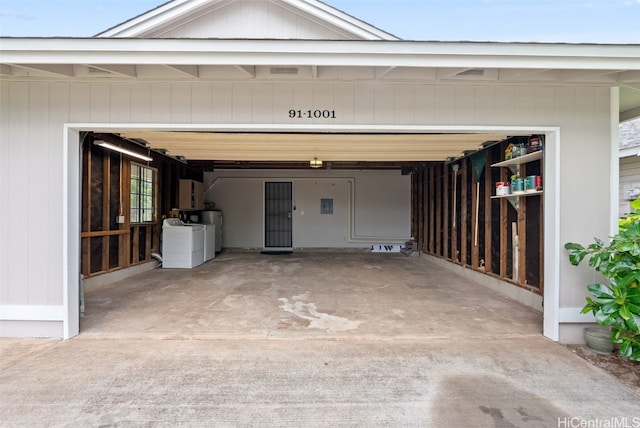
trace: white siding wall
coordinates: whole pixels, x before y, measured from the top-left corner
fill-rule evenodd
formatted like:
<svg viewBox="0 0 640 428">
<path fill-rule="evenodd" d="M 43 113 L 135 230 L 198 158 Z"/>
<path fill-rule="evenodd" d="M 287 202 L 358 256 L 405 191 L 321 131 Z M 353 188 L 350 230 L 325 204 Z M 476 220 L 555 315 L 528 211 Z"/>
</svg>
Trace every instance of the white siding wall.
<svg viewBox="0 0 640 428">
<path fill-rule="evenodd" d="M 0 203 L 0 308 L 3 314 L 12 313 L 10 305 L 60 305 L 63 301 L 63 255 L 65 248 L 61 228 L 65 221 L 61 198 L 64 186 L 63 123 L 100 123 L 199 124 L 238 123 L 395 125 L 400 124 L 455 126 L 558 126 L 560 147 L 560 215 L 557 219 L 561 244 L 568 241 L 589 242 L 594 236 L 607 237 L 610 224 L 611 194 L 611 156 L 610 89 L 595 87 L 423 85 L 380 83 L 123 83 L 33 83 L 2 81 L 0 85 Z M 561 307 L 575 308 L 583 305 L 584 284 L 593 279 L 589 269 L 571 267 L 562 256 L 559 269 Z M 289 120 L 287 112 L 291 109 L 336 109 L 337 120 Z M 12 334 L 4 322 L 0 334 Z"/>
</svg>

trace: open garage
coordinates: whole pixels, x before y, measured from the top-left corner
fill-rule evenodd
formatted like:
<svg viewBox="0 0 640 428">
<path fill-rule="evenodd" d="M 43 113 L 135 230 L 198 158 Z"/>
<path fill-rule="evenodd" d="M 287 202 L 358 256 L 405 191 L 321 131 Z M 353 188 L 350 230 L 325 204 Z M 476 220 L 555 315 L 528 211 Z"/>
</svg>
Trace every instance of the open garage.
<svg viewBox="0 0 640 428">
<path fill-rule="evenodd" d="M 83 282 L 97 289 L 155 267 L 162 252 L 164 218 L 197 223 L 203 211 L 219 210 L 223 213 L 222 254 L 194 269 L 194 273 L 223 268 L 231 256 L 251 259 L 264 250 L 291 251 L 294 259 L 313 251 L 333 252 L 363 265 L 379 266 L 362 258 L 373 250 L 393 252 L 401 246 L 411 257 L 376 253 L 389 271 L 417 263 L 416 254 L 543 312 L 542 330 L 551 340 L 578 341 L 583 323 L 593 321 L 580 313 L 590 272 L 569 266 L 561 243 L 608 235 L 616 225 L 617 126 L 623 99 L 640 80 L 636 46 L 407 42 L 317 2 L 171 2 L 90 39 L 7 39 L 2 41 L 2 205 L 19 208 L 30 226 L 26 235 L 9 220 L 9 212 L 1 213 L 1 333 L 5 336 L 74 337 L 80 330 L 81 304 L 106 298 L 83 301 Z M 498 199 L 495 186 L 514 177 L 541 177 L 543 189 Z M 512 162 L 506 151 L 536 142 L 539 152 Z M 275 299 L 278 308 L 318 302 L 294 299 L 293 289 Z M 314 285 L 332 281 L 334 268 L 314 270 Z M 271 199 L 286 222 L 269 221 Z M 179 275 L 167 269 L 144 273 L 142 283 L 155 275 Z M 492 306 L 497 295 L 464 306 Z M 343 318 L 326 307 L 320 312 Z M 265 20 L 242 20 L 248 16 L 260 16 Z M 141 191 L 152 182 L 151 193 Z"/>
</svg>

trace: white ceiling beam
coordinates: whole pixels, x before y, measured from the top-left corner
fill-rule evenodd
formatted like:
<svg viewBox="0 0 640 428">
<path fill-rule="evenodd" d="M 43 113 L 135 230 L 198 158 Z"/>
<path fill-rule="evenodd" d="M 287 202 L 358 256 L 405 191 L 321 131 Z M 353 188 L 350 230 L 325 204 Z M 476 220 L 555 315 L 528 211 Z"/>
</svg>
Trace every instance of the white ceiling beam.
<svg viewBox="0 0 640 428">
<path fill-rule="evenodd" d="M 105 65 L 107 64 L 86 64 L 87 66 L 104 71 L 110 73 L 126 77 L 137 77 L 137 71 L 135 65 L 125 64 Z"/>
<path fill-rule="evenodd" d="M 442 68 L 437 71 L 436 79 L 440 80 L 444 79 L 448 79 L 455 76 L 460 73 L 461 73 L 470 69 L 471 68 Z"/>
<path fill-rule="evenodd" d="M 256 76 L 256 72 L 255 67 L 251 66 L 241 65 L 234 65 L 234 67 L 240 71 L 246 76 L 251 78 L 255 78 Z"/>
<path fill-rule="evenodd" d="M 551 71 L 550 69 L 501 69 L 499 72 L 499 80 L 526 80 L 537 75 Z"/>
<path fill-rule="evenodd" d="M 73 64 L 11 64 L 12 66 L 35 71 L 43 72 L 59 76 L 74 77 L 75 73 Z"/>
<path fill-rule="evenodd" d="M 377 79 L 382 79 L 387 75 L 396 69 L 398 67 L 393 66 L 391 67 L 387 67 L 382 69 L 378 68 L 376 68 L 375 77 Z"/>
<path fill-rule="evenodd" d="M 186 75 L 190 77 L 194 77 L 198 78 L 200 77 L 199 68 L 197 65 L 165 65 L 165 67 L 178 72 L 182 74 Z"/>
<path fill-rule="evenodd" d="M 565 81 L 596 81 L 617 82 L 617 74 L 621 70 L 562 70 L 560 77 L 560 80 Z"/>
</svg>

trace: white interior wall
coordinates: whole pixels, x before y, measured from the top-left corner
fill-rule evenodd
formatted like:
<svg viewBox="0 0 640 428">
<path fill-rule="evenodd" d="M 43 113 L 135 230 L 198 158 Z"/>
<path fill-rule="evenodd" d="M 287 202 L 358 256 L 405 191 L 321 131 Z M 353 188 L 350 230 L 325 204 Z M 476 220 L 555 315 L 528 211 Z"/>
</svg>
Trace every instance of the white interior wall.
<svg viewBox="0 0 640 428">
<path fill-rule="evenodd" d="M 0 84 L 0 200 L 6 209 L 0 210 L 0 336 L 19 334 L 16 325 L 30 323 L 30 336 L 50 335 L 50 328 L 36 327 L 31 322 L 58 323 L 66 336 L 75 334 L 72 321 L 59 316 L 68 311 L 64 301 L 74 302 L 73 293 L 64 294 L 78 285 L 77 272 L 70 260 L 78 254 L 73 225 L 79 211 L 78 164 L 73 162 L 79 144 L 70 140 L 70 154 L 65 158 L 65 123 L 74 129 L 113 130 L 139 126 L 154 129 L 215 129 L 217 124 L 277 124 L 283 131 L 289 126 L 313 124 L 330 128 L 336 125 L 350 126 L 356 131 L 375 126 L 424 126 L 436 131 L 477 130 L 498 131 L 512 128 L 535 130 L 546 127 L 555 127 L 559 151 L 556 159 L 558 178 L 551 189 L 546 180 L 545 206 L 547 223 L 545 240 L 562 244 L 567 241 L 588 242 L 594 236 L 607 237 L 611 223 L 611 135 L 618 125 L 612 121 L 611 90 L 603 87 L 436 85 L 330 82 L 294 83 L 189 83 L 27 82 L 3 80 Z M 592 281 L 593 276 L 588 267 L 572 267 L 560 248 L 552 248 L 552 266 L 546 266 L 545 286 L 547 290 L 558 288 L 559 322 L 568 324 L 576 319 L 586 293 L 584 285 Z M 287 118 L 288 109 L 307 107 L 336 109 L 337 120 L 299 120 Z M 20 211 L 20 224 L 36 226 L 31 230 L 15 226 L 15 211 Z M 547 335 L 556 340 L 562 336 L 551 332 Z M 545 318 L 549 302 L 545 300 Z"/>
<path fill-rule="evenodd" d="M 265 181 L 291 181 L 293 185 L 293 203 L 295 208 L 292 213 L 293 243 L 294 248 L 330 248 L 367 247 L 373 244 L 405 243 L 410 237 L 411 219 L 411 187 L 410 176 L 404 176 L 398 171 L 347 171 L 323 170 L 272 171 L 223 170 L 205 173 L 206 202 L 215 202 L 215 208 L 223 211 L 224 217 L 223 241 L 226 248 L 263 248 L 263 224 L 264 200 L 263 187 Z M 324 198 L 333 199 L 333 214 L 320 214 L 320 201 Z"/>
</svg>

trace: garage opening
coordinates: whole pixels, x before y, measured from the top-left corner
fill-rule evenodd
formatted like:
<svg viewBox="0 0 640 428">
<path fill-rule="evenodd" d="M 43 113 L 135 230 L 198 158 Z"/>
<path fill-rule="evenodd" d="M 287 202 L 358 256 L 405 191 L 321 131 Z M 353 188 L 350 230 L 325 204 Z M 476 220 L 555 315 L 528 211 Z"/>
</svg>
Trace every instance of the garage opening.
<svg viewBox="0 0 640 428">
<path fill-rule="evenodd" d="M 337 159 L 326 153 L 311 157 L 312 153 L 319 153 L 317 142 L 299 134 L 267 134 L 270 140 L 294 138 L 313 148 L 306 148 L 303 155 L 293 154 L 279 146 L 280 155 L 271 153 L 257 160 L 247 159 L 237 149 L 231 153 L 225 138 L 213 143 L 208 152 L 203 151 L 203 133 L 181 135 L 178 140 L 175 133 L 122 133 L 87 133 L 83 135 L 82 216 L 82 274 L 85 279 L 153 264 L 162 252 L 162 222 L 165 217 L 176 217 L 185 222 L 198 222 L 202 212 L 215 209 L 216 201 L 208 199 L 214 187 L 237 177 L 264 185 L 265 177 L 277 178 L 290 176 L 282 171 L 303 171 L 310 175 L 300 176 L 293 174 L 307 193 L 319 188 L 316 217 L 335 220 L 339 215 L 340 199 L 321 192 L 330 189 L 343 193 L 349 209 L 353 209 L 356 196 L 351 178 L 342 182 L 334 176 L 322 181 L 316 173 L 324 171 L 391 173 L 406 180 L 408 201 L 405 211 L 407 230 L 394 236 L 379 236 L 356 233 L 355 213 L 346 213 L 339 223 L 348 222 L 347 231 L 340 231 L 350 243 L 339 248 L 329 241 L 317 248 L 340 250 L 347 248 L 368 251 L 373 243 L 403 246 L 405 252 L 427 254 L 501 280 L 539 296 L 543 293 L 544 264 L 543 241 L 543 200 L 540 180 L 544 170 L 542 149 L 513 156 L 513 148 L 531 147 L 531 140 L 537 140 L 543 148 L 544 135 L 515 135 L 475 134 L 473 138 L 454 143 L 453 134 L 397 135 L 394 141 L 381 144 L 379 134 L 352 134 L 348 145 L 335 138 L 344 151 L 343 158 Z M 265 149 L 252 139 L 256 134 L 223 133 L 224 137 L 245 144 L 244 153 Z M 495 194 L 499 184 L 522 178 L 522 190 L 514 188 L 515 194 Z M 99 146 L 98 141 L 105 141 L 154 160 L 146 161 Z M 262 219 L 261 236 L 266 240 L 266 219 L 261 206 L 242 206 L 243 210 L 255 210 Z M 293 156 L 321 159 L 321 169 L 311 168 L 310 161 L 275 158 Z M 378 204 L 394 205 L 394 201 L 372 197 L 368 209 L 375 211 Z M 222 245 L 222 250 L 233 248 L 233 230 L 224 230 L 231 245 Z M 473 164 L 473 154 L 485 153 L 484 162 Z M 211 150 L 217 150 L 222 160 L 207 159 Z M 365 140 L 369 142 L 366 154 L 358 149 L 358 144 Z M 316 233 L 330 235 L 327 228 L 319 227 Z M 302 214 L 293 199 L 294 216 Z M 532 178 L 533 185 L 525 188 L 524 180 Z M 383 216 L 379 221 L 383 224 L 393 222 Z M 152 190 L 144 194 L 142 187 L 151 185 Z M 238 199 L 237 188 L 231 188 L 231 193 Z M 344 178 L 353 174 L 340 173 L 337 177 Z M 232 222 L 230 228 L 244 228 Z M 323 140 L 326 134 L 313 134 Z M 431 155 L 424 155 L 428 145 Z M 190 158 L 177 153 L 189 153 Z M 437 138 L 445 142 L 437 145 Z"/>
</svg>

